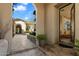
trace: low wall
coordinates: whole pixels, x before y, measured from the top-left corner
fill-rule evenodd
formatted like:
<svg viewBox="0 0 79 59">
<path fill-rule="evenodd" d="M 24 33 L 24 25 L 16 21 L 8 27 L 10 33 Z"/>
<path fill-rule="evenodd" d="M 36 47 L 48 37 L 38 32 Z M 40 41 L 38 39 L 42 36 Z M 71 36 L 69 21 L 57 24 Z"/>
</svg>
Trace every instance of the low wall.
<svg viewBox="0 0 79 59">
<path fill-rule="evenodd" d="M 27 35 L 27 38 L 30 40 L 36 45 L 36 36 L 31 35 Z"/>
</svg>

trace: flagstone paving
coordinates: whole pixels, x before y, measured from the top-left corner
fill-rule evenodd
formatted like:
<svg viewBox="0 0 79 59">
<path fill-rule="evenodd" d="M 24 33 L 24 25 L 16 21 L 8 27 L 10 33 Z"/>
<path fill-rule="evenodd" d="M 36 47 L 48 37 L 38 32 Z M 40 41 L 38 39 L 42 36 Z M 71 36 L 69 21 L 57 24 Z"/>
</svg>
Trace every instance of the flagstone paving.
<svg viewBox="0 0 79 59">
<path fill-rule="evenodd" d="M 14 51 L 18 51 L 26 49 L 28 49 L 36 47 L 35 44 L 33 44 L 28 38 L 27 40 L 27 35 L 18 34 L 17 36 L 16 34 L 12 40 L 12 45 L 11 43 L 12 47 L 11 45 L 12 53 Z"/>
<path fill-rule="evenodd" d="M 10 55 L 12 56 L 46 56 L 46 54 L 45 54 L 40 50 L 37 48 L 33 48 L 35 49 L 28 50 L 21 52 Z"/>
<path fill-rule="evenodd" d="M 12 45 L 11 50 L 12 48 L 12 53 L 9 55 L 16 56 L 44 56 L 45 55 L 42 51 L 37 48 L 37 46 L 28 39 L 27 40 L 27 35 L 17 34 L 16 34 L 12 40 L 12 44 L 10 45 Z"/>
<path fill-rule="evenodd" d="M 12 53 L 11 56 L 47 56 L 45 55 L 52 56 L 73 56 L 74 55 L 74 51 L 73 48 L 68 48 L 62 47 L 58 45 L 53 46 L 49 47 L 51 46 L 46 47 L 48 48 L 44 47 L 45 48 L 39 47 L 39 48 L 33 43 L 28 39 L 27 40 L 27 35 L 18 34 L 20 35 L 15 35 L 13 39 L 12 40 L 12 49 L 11 47 L 12 51 L 13 55 Z"/>
</svg>

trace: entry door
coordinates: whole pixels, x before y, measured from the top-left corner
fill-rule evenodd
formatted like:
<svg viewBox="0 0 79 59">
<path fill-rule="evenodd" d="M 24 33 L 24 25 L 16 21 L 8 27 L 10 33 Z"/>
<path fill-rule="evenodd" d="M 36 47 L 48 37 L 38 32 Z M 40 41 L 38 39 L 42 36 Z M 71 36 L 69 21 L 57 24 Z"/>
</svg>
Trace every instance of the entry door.
<svg viewBox="0 0 79 59">
<path fill-rule="evenodd" d="M 74 39 L 74 33 L 75 35 L 74 31 L 75 33 L 74 29 L 75 31 L 74 26 L 75 22 L 74 24 L 75 20 L 75 18 L 74 17 L 75 13 L 74 12 L 75 8 L 74 4 L 68 4 L 64 6 L 59 9 L 59 21 L 60 19 L 59 24 L 59 42 L 60 44 L 68 46 L 73 47 Z"/>
</svg>

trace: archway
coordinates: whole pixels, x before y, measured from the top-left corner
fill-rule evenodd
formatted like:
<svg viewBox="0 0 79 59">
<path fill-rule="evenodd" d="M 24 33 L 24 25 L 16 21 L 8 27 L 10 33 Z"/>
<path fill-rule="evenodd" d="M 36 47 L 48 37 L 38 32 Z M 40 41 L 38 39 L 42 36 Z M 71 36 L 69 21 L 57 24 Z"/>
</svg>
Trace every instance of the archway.
<svg viewBox="0 0 79 59">
<path fill-rule="evenodd" d="M 36 11 L 37 12 L 35 4 L 29 3 L 13 3 L 12 8 L 13 12 L 12 16 L 14 21 L 15 19 L 19 19 L 23 20 L 26 24 L 28 28 L 29 26 L 30 27 L 27 31 L 27 27 L 26 29 L 25 33 L 30 33 L 34 35 L 36 35 L 36 20 L 37 16 L 36 13 L 37 15 Z M 15 33 L 16 33 L 16 32 L 12 32 Z M 14 27 L 13 30 L 14 31 Z M 29 9 L 29 7 L 30 7 L 30 8 Z M 26 11 L 26 9 L 27 9 L 27 10 Z M 32 9 L 33 9 L 33 10 L 32 11 Z"/>
<path fill-rule="evenodd" d="M 13 29 L 15 34 L 20 34 L 20 35 L 15 35 L 14 38 L 12 41 L 14 41 L 12 42 L 12 51 L 20 51 L 20 50 L 29 49 L 35 47 L 28 41 L 27 35 L 28 35 L 28 33 L 31 35 L 30 33 L 32 33 L 33 35 L 36 35 L 36 8 L 35 5 L 31 3 L 27 5 L 27 4 L 23 4 L 23 3 L 15 3 L 15 4 L 13 4 L 13 14 L 12 17 L 13 17 L 14 25 Z M 26 31 L 25 30 L 23 31 L 23 29 L 25 27 L 24 25 L 21 25 L 25 23 L 26 24 Z M 15 44 L 17 45 L 15 46 Z M 32 9 L 34 9 L 32 10 Z M 15 42 L 13 43 L 13 42 Z M 16 43 L 14 44 L 14 43 Z M 20 8 L 19 8 L 20 7 Z M 26 9 L 25 9 L 26 8 Z M 22 34 L 21 33 L 22 33 Z M 15 39 L 16 38 L 16 39 Z M 26 41 L 25 40 L 26 40 Z M 27 44 L 28 43 L 28 44 Z M 27 45 L 26 44 L 27 44 Z M 19 47 L 19 48 L 18 48 Z"/>
<path fill-rule="evenodd" d="M 22 33 L 22 29 L 20 24 L 17 24 L 16 27 L 16 34 L 21 34 Z"/>
</svg>

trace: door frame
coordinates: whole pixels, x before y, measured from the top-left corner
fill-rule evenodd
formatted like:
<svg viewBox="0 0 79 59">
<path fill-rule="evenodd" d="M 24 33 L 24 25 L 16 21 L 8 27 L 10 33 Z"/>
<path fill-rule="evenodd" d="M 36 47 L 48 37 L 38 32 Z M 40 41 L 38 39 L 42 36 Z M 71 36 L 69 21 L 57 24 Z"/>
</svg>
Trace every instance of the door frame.
<svg viewBox="0 0 79 59">
<path fill-rule="evenodd" d="M 70 39 L 72 40 L 73 47 L 75 43 L 75 3 L 68 3 L 67 4 L 59 8 L 59 44 L 61 42 L 61 38 L 60 38 L 60 21 L 62 20 L 60 19 L 60 10 L 65 7 L 70 5 L 73 4 L 74 7 L 74 16 L 73 17 L 74 17 L 74 35 L 73 35 L 74 37 Z M 71 32 L 71 35 L 72 35 L 72 32 Z M 71 20 L 72 23 L 72 20 Z M 73 31 L 71 30 L 71 31 Z M 71 27 L 70 27 L 71 28 Z"/>
</svg>

